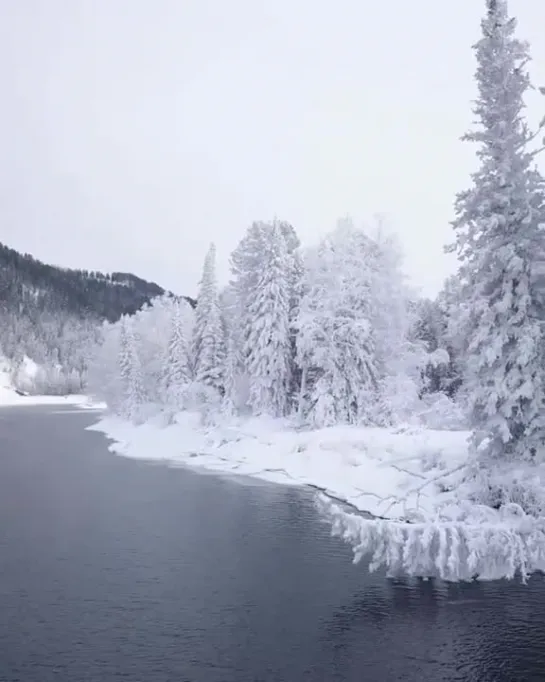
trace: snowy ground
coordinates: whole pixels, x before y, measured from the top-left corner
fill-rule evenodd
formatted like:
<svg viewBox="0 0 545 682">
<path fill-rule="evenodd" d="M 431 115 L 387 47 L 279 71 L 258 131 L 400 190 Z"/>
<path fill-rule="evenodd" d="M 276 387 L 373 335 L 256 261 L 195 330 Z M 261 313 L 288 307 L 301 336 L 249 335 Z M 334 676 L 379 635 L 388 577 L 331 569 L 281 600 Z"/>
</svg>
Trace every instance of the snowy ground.
<svg viewBox="0 0 545 682">
<path fill-rule="evenodd" d="M 385 429 L 337 427 L 315 431 L 295 431 L 279 420 L 253 419 L 222 427 L 203 429 L 196 414 L 179 414 L 176 424 L 166 428 L 158 422 L 134 426 L 116 418 L 108 417 L 92 428 L 103 431 L 117 442 L 111 447 L 119 454 L 134 458 L 166 460 L 217 471 L 255 477 L 282 484 L 311 485 L 361 510 L 380 517 L 395 518 L 405 517 L 419 510 L 425 517 L 434 512 L 437 490 L 430 480 L 438 474 L 447 475 L 445 461 L 453 468 L 465 460 L 467 432 L 417 431 L 394 432 Z"/>
<path fill-rule="evenodd" d="M 223 473 L 249 476 L 277 483 L 310 486 L 324 493 L 317 495 L 317 504 L 332 524 L 333 532 L 352 545 L 356 560 L 370 556 L 372 568 L 386 565 L 390 572 L 426 576 L 436 575 L 449 580 L 470 579 L 477 575 L 482 579 L 509 577 L 545 568 L 545 519 L 528 516 L 515 504 L 497 510 L 470 502 L 470 491 L 464 478 L 467 473 L 467 433 L 417 429 L 393 430 L 373 428 L 336 427 L 317 431 L 299 431 L 278 420 L 252 419 L 225 426 L 203 428 L 197 415 L 183 413 L 169 427 L 158 421 L 135 426 L 109 416 L 90 428 L 106 433 L 114 442 L 110 448 L 120 455 L 147 460 L 160 460 L 176 465 L 187 465 Z M 511 470 L 507 475 L 522 478 L 528 473 Z"/>
</svg>

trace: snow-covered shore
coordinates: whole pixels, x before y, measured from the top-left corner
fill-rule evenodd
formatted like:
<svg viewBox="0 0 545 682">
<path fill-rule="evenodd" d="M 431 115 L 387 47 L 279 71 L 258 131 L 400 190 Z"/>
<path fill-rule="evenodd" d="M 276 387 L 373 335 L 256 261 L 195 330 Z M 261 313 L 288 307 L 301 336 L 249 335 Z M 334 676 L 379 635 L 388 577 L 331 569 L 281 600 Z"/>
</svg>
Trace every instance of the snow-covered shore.
<svg viewBox="0 0 545 682">
<path fill-rule="evenodd" d="M 102 403 L 93 403 L 86 395 L 24 395 L 11 388 L 0 386 L 0 407 L 5 407 L 43 405 L 65 405 L 76 406 L 83 409 L 104 409 L 105 405 Z"/>
<path fill-rule="evenodd" d="M 467 461 L 467 432 L 416 429 L 388 429 L 345 427 L 341 426 L 313 431 L 297 430 L 284 421 L 261 419 L 240 420 L 223 426 L 203 427 L 197 414 L 181 413 L 174 424 L 166 426 L 159 419 L 137 426 L 108 415 L 89 429 L 104 432 L 112 441 L 111 450 L 122 456 L 204 469 L 224 474 L 249 476 L 276 483 L 313 487 L 318 491 L 317 502 L 322 513 L 331 521 L 333 531 L 353 547 L 356 561 L 366 556 L 371 559 L 371 568 L 386 567 L 390 572 L 424 576 L 436 575 L 448 580 L 467 580 L 477 575 L 482 579 L 494 579 L 545 570 L 545 520 L 526 515 L 516 504 L 496 509 L 470 502 L 464 477 Z"/>
<path fill-rule="evenodd" d="M 413 430 L 398 431 L 376 428 L 335 427 L 312 431 L 295 430 L 285 421 L 262 419 L 238 420 L 228 425 L 202 428 L 198 414 L 181 413 L 174 424 L 166 427 L 158 420 L 135 426 L 115 417 L 106 417 L 91 428 L 102 431 L 115 441 L 111 448 L 120 455 L 147 460 L 163 460 L 221 472 L 250 476 L 277 483 L 314 486 L 360 510 L 379 517 L 398 518 L 418 514 L 425 518 L 434 513 L 439 491 L 433 480 L 439 476 L 448 481 L 450 471 L 465 461 L 467 432 L 456 432 Z"/>
</svg>

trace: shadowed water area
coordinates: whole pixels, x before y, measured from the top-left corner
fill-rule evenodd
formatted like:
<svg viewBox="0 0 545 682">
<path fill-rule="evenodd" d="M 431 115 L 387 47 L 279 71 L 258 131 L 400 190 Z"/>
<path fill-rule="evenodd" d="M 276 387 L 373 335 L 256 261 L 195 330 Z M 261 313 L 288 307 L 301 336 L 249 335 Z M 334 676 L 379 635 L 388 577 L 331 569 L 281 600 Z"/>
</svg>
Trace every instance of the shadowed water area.
<svg viewBox="0 0 545 682">
<path fill-rule="evenodd" d="M 301 490 L 214 476 L 119 458 L 109 453 L 103 436 L 83 429 L 96 418 L 91 414 L 52 407 L 0 409 L 0 680 L 8 682 L 92 682 L 137 681 L 147 682 L 414 681 L 536 682 L 545 680 L 545 584 L 538 576 L 527 585 L 497 583 L 448 586 L 424 581 L 392 581 L 353 565 L 351 551 L 331 535 L 314 507 L 312 494 Z"/>
</svg>

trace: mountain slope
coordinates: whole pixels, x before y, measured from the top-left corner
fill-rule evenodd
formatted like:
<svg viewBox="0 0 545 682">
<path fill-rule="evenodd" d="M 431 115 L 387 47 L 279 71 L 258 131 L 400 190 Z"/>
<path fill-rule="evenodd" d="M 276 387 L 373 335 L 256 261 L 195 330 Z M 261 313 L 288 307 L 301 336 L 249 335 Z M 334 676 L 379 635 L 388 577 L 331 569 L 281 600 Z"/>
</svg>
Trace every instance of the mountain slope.
<svg viewBox="0 0 545 682">
<path fill-rule="evenodd" d="M 100 337 L 100 326 L 104 321 L 115 322 L 124 314 L 133 314 L 157 296 L 171 294 L 155 283 L 149 282 L 129 273 L 116 272 L 111 274 L 63 268 L 45 264 L 27 254 L 23 254 L 0 243 L 0 357 L 5 356 L 9 362 L 12 383 L 22 390 L 43 393 L 80 391 L 84 383 L 87 362 Z M 24 370 L 25 358 L 31 358 L 41 371 L 30 381 Z M 186 298 L 193 306 L 196 301 Z"/>
<path fill-rule="evenodd" d="M 22 313 L 34 309 L 56 311 L 61 310 L 67 313 L 85 317 L 90 316 L 115 322 L 122 314 L 132 314 L 153 298 L 164 294 L 165 290 L 156 284 L 127 273 L 114 273 L 107 275 L 97 272 L 61 268 L 45 264 L 29 255 L 20 253 L 0 243 L 0 305 L 6 310 L 17 310 Z"/>
</svg>

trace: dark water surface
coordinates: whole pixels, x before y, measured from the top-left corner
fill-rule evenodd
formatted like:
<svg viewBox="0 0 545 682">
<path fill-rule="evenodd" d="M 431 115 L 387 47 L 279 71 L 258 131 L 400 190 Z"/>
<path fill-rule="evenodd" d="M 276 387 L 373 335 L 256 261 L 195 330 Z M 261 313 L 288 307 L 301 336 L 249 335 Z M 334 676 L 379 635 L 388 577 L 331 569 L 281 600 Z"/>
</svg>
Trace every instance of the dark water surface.
<svg viewBox="0 0 545 682">
<path fill-rule="evenodd" d="M 455 680 L 482 682 L 545 681 L 545 584 L 537 577 L 527 586 L 499 583 L 448 587 L 421 581 L 393 582 L 380 575 L 369 576 L 362 566 L 352 566 L 350 549 L 329 536 L 329 529 L 319 520 L 310 495 L 295 489 L 241 482 L 113 457 L 100 434 L 82 431 L 94 415 L 44 408 L 5 408 L 0 411 L 0 680 L 11 682 L 145 682 L 378 681 L 436 682 Z"/>
</svg>

